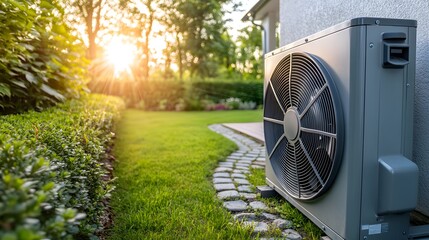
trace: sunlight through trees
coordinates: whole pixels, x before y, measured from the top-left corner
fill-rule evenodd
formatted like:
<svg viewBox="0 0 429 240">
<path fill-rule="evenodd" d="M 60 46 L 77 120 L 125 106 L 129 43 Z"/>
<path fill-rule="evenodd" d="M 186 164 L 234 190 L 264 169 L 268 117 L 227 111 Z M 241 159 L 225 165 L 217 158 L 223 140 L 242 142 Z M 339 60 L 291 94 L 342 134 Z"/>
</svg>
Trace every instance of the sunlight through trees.
<svg viewBox="0 0 429 240">
<path fill-rule="evenodd" d="M 96 70 L 92 72 L 93 79 L 119 78 L 117 77 L 139 80 L 149 80 L 209 78 L 260 79 L 262 70 L 261 51 L 261 31 L 257 27 L 249 25 L 241 31 L 231 31 L 227 25 L 226 12 L 233 12 L 237 10 L 237 1 L 225 0 L 217 1 L 213 0 L 205 1 L 177 0 L 70 0 L 65 8 L 73 20 L 71 21 L 76 28 L 84 26 L 85 31 L 81 31 L 81 35 L 86 41 L 88 58 L 94 60 L 91 69 Z M 127 43 L 135 45 L 133 62 L 128 64 L 129 68 L 122 67 L 127 61 L 116 60 L 112 62 L 107 55 L 111 54 L 110 41 L 119 38 L 124 39 Z M 239 36 L 231 36 L 231 33 L 236 35 L 238 32 Z M 224 8 L 232 5 L 232 9 Z M 242 11 L 234 14 L 243 14 Z"/>
</svg>

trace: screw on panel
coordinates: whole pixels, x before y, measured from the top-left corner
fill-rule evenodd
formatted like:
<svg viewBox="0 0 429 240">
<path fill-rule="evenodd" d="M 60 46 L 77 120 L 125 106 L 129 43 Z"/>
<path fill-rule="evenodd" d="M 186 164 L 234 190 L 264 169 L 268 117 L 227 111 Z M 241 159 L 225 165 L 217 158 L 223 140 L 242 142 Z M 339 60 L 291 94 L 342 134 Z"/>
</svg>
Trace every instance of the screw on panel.
<svg viewBox="0 0 429 240">
<path fill-rule="evenodd" d="M 371 42 L 369 45 L 370 48 L 373 48 L 374 47 L 374 43 Z"/>
<path fill-rule="evenodd" d="M 364 236 L 363 239 L 367 239 L 367 236 Z"/>
<path fill-rule="evenodd" d="M 322 226 L 322 230 L 325 231 L 326 231 L 326 227 L 324 226 Z"/>
<path fill-rule="evenodd" d="M 380 24 L 380 20 L 376 20 L 375 23 L 375 24 L 379 25 Z"/>
<path fill-rule="evenodd" d="M 306 37 L 305 42 L 308 42 L 308 39 Z"/>
<path fill-rule="evenodd" d="M 404 235 L 406 235 L 406 232 L 404 231 L 401 233 Z"/>
<path fill-rule="evenodd" d="M 410 83 L 407 83 L 406 86 L 409 87 L 410 85 Z"/>
</svg>

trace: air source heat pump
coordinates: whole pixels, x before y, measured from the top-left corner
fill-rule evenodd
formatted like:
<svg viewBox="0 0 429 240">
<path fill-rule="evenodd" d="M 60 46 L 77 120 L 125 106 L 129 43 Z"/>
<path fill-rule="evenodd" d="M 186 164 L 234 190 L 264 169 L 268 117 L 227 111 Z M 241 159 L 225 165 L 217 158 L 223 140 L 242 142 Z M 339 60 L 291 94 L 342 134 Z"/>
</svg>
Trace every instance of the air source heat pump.
<svg viewBox="0 0 429 240">
<path fill-rule="evenodd" d="M 416 20 L 357 18 L 335 26 L 267 54 L 265 58 L 265 79 L 264 128 L 267 157 L 266 176 L 267 183 L 315 223 L 332 239 L 384 239 L 391 240 L 406 239 L 410 236 L 409 213 L 415 208 L 417 200 L 418 169 L 412 160 L 413 110 L 415 65 Z"/>
</svg>

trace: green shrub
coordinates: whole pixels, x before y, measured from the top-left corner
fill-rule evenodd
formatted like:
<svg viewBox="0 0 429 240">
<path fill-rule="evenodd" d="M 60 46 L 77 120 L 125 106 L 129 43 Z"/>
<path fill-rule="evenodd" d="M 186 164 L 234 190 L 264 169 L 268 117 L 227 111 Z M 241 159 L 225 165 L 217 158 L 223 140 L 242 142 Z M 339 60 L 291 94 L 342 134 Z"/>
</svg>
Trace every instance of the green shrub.
<svg viewBox="0 0 429 240">
<path fill-rule="evenodd" d="M 252 109 L 263 103 L 263 82 L 190 82 L 168 81 L 143 81 L 139 82 L 125 81 L 104 81 L 98 80 L 90 83 L 90 88 L 93 92 L 107 94 L 122 97 L 127 102 L 127 106 L 147 110 L 166 110 L 170 111 L 175 110 L 198 110 L 211 109 L 210 105 L 215 105 L 226 99 L 233 98 L 239 98 L 242 106 L 237 102 L 232 109 Z"/>
<path fill-rule="evenodd" d="M 224 99 L 233 98 L 238 98 L 244 102 L 254 102 L 258 105 L 263 103 L 263 82 L 192 82 L 189 93 L 190 97 L 197 99 L 208 99 L 214 102 L 219 102 Z"/>
<path fill-rule="evenodd" d="M 104 201 L 108 199 L 112 186 L 102 179 L 108 179 L 104 165 L 113 135 L 112 131 L 120 110 L 123 106 L 123 102 L 118 99 L 99 96 L 89 96 L 79 100 L 72 100 L 41 112 L 30 111 L 24 114 L 4 116 L 0 117 L 0 127 L 3 131 L 0 135 L 0 239 L 41 239 L 48 238 L 52 239 L 69 238 L 87 239 L 95 236 L 96 231 L 101 227 L 100 219 L 105 208 Z"/>
<path fill-rule="evenodd" d="M 2 112 L 17 112 L 35 108 L 39 110 L 45 107 L 64 100 L 69 97 L 76 97 L 80 94 L 84 87 L 83 77 L 85 72 L 84 44 L 71 34 L 70 28 L 66 24 L 63 10 L 57 1 L 47 0 L 5 0 L 0 2 L 0 46 L 0 108 Z"/>
</svg>

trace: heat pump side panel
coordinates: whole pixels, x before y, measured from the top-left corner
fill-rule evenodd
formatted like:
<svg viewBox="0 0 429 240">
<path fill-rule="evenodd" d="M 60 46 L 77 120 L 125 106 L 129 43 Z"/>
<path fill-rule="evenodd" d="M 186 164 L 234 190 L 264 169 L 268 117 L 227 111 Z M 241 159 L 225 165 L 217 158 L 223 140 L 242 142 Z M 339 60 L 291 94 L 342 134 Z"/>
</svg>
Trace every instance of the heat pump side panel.
<svg viewBox="0 0 429 240">
<path fill-rule="evenodd" d="M 307 42 L 300 45 L 294 42 L 293 47 L 275 55 L 267 58 L 265 64 L 267 70 L 265 76 L 266 84 L 276 64 L 286 55 L 293 52 L 307 52 L 318 57 L 331 74 L 339 93 L 343 109 L 345 128 L 345 137 L 343 157 L 339 172 L 331 188 L 321 197 L 309 202 L 296 200 L 290 197 L 277 180 L 270 163 L 267 160 L 266 171 L 267 183 L 278 191 L 284 197 L 320 227 L 333 239 L 353 239 L 359 236 L 359 231 L 361 204 L 360 200 L 361 190 L 362 160 L 363 134 L 363 120 L 362 115 L 363 111 L 365 66 L 365 51 L 361 50 L 365 48 L 366 32 L 366 26 L 354 26 L 320 36 L 314 39 L 310 37 Z"/>
<path fill-rule="evenodd" d="M 400 212 L 393 214 L 384 214 L 380 213 L 379 199 L 382 192 L 379 173 L 380 169 L 379 159 L 391 156 L 403 156 L 411 160 L 412 142 L 412 108 L 414 85 L 414 75 L 415 28 L 409 27 L 377 26 L 367 26 L 367 45 L 365 99 L 365 120 L 363 169 L 362 188 L 362 221 L 361 225 L 363 230 L 361 234 L 366 239 L 408 239 L 409 217 L 408 211 Z M 386 33 L 406 33 L 406 43 L 410 48 L 409 64 L 402 68 L 395 69 L 382 67 L 384 50 L 384 43 L 382 37 Z M 397 201 L 405 201 L 410 197 L 414 194 L 402 194 L 398 191 L 398 196 L 405 199 Z M 377 229 L 371 233 L 365 226 L 372 226 Z M 408 188 L 418 188 L 412 185 Z"/>
</svg>

